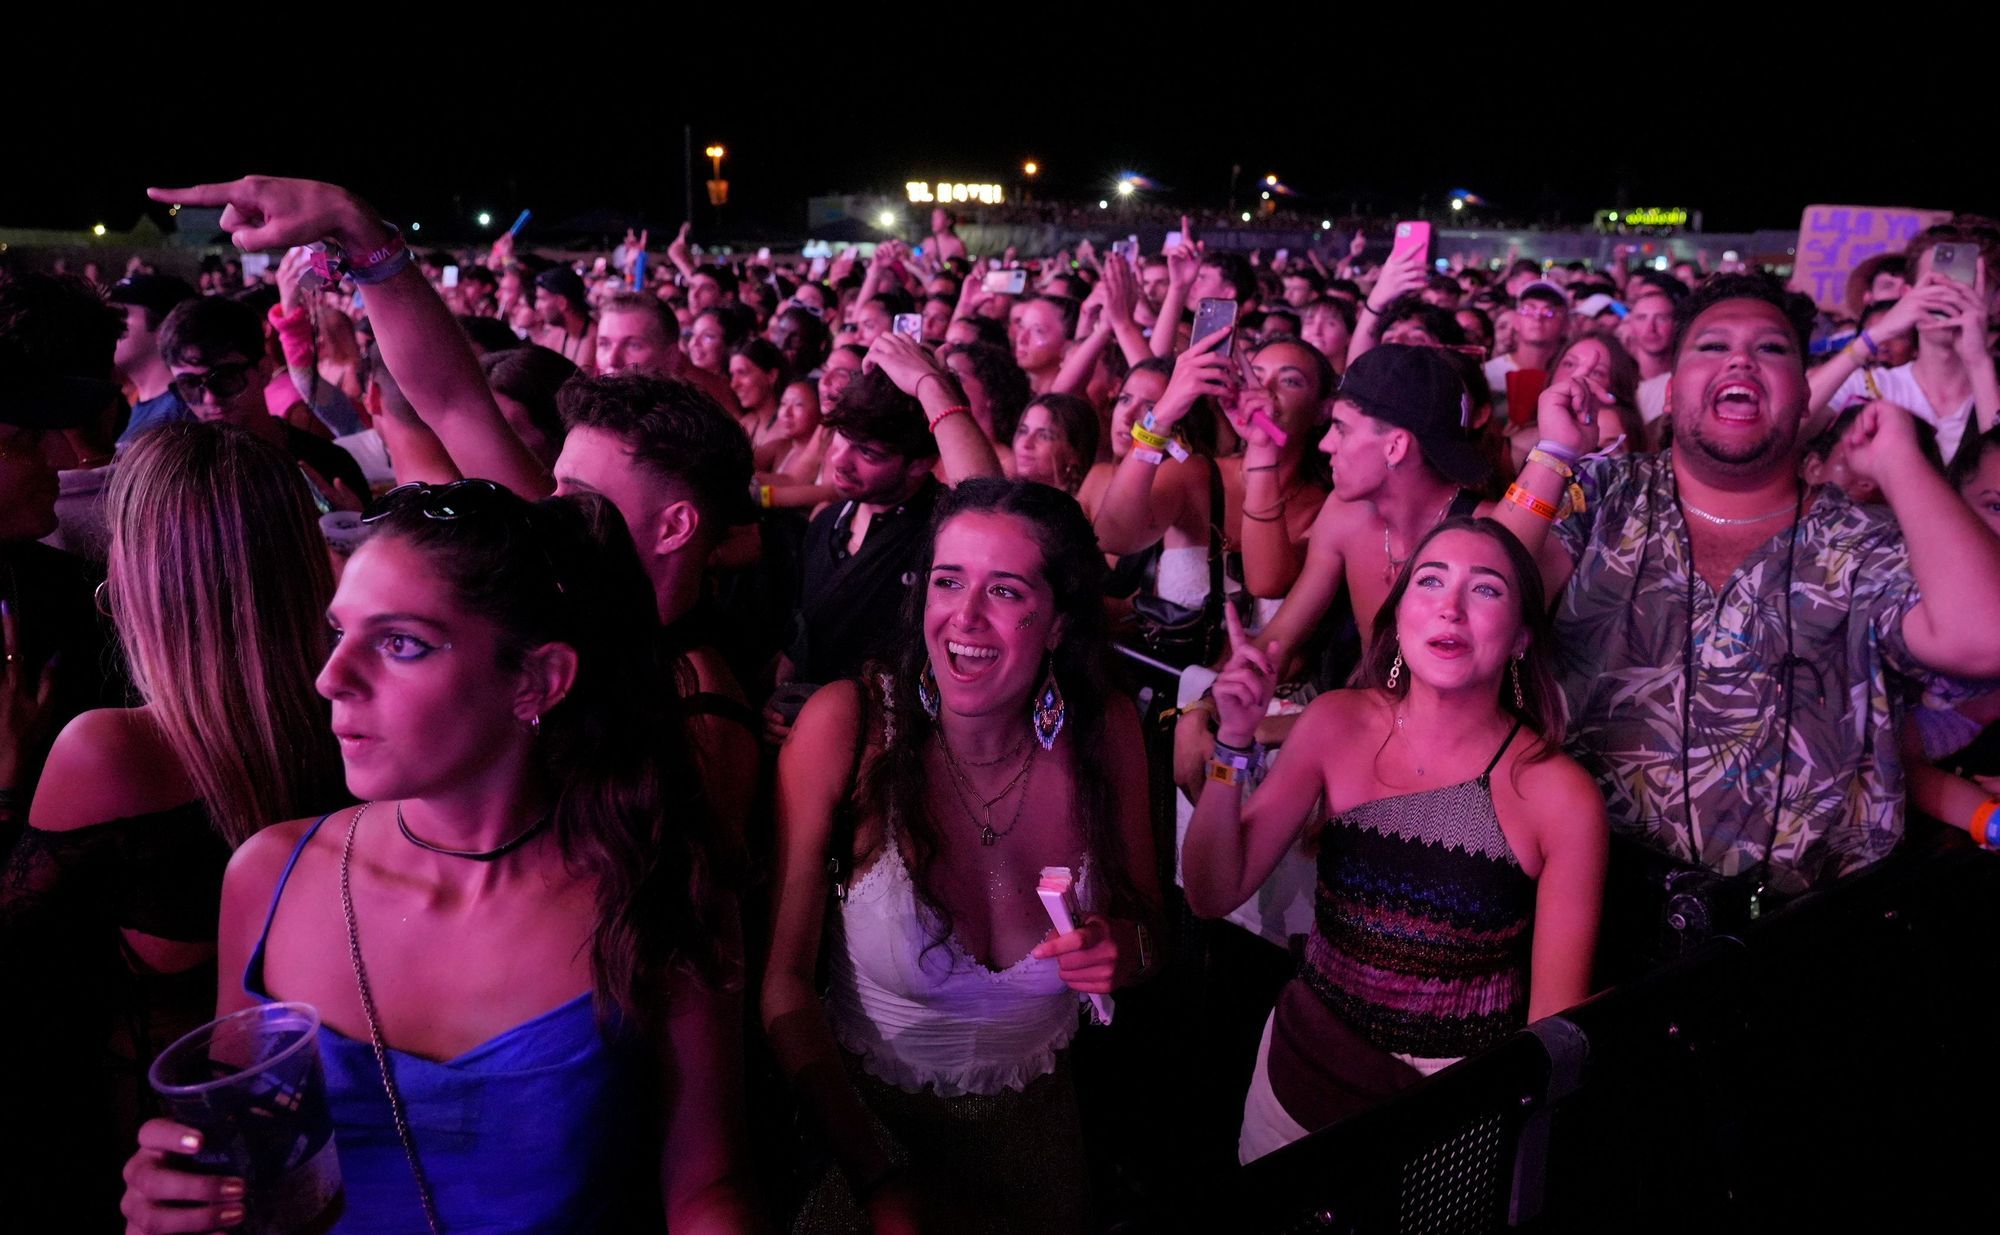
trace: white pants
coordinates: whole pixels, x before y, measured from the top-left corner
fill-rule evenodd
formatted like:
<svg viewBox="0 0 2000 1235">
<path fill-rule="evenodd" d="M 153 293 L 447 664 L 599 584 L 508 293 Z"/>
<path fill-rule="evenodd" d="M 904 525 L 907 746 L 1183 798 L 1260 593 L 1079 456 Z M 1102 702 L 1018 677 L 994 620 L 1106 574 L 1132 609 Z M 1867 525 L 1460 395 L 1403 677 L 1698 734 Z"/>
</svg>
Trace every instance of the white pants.
<svg viewBox="0 0 2000 1235">
<path fill-rule="evenodd" d="M 1239 1163 L 1246 1164 L 1308 1135 L 1310 1131 L 1290 1116 L 1273 1090 L 1269 1077 L 1269 1055 L 1275 1020 L 1274 1008 L 1263 1031 L 1246 1100 L 1239 1140 Z M 1424 1076 L 1429 1076 L 1456 1062 L 1457 1058 L 1429 1058 L 1397 1054 L 1397 1058 L 1409 1064 Z"/>
</svg>

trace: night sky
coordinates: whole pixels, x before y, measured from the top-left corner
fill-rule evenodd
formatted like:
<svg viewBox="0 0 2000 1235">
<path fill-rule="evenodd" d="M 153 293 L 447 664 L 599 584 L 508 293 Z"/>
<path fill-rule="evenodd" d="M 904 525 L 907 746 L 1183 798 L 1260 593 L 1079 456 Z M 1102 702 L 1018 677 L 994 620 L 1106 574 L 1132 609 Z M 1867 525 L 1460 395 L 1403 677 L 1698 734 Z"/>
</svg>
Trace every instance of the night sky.
<svg viewBox="0 0 2000 1235">
<path fill-rule="evenodd" d="M 475 236 L 470 216 L 484 208 L 504 226 L 525 205 L 545 226 L 596 208 L 669 232 L 682 213 L 682 123 L 693 124 L 697 183 L 707 175 L 702 146 L 723 143 L 733 202 L 720 227 L 747 235 L 797 233 L 809 194 L 896 189 L 908 178 L 1016 181 L 1024 157 L 1043 164 L 1043 194 L 1094 200 L 1125 170 L 1159 181 L 1158 200 L 1222 206 L 1233 163 L 1247 182 L 1273 171 L 1302 194 L 1301 209 L 1338 214 L 1354 204 L 1391 217 L 1465 187 L 1507 217 L 1580 223 L 1600 207 L 1679 206 L 1702 211 L 1711 231 L 1793 226 L 1809 201 L 2000 210 L 2000 178 L 1990 169 L 1992 141 L 1968 77 L 1956 72 L 1902 75 L 1917 84 L 1843 90 L 1861 63 L 1775 45 L 1776 71 L 1687 41 L 1674 55 L 1570 54 L 1545 69 L 1502 51 L 1479 57 L 1454 43 L 1421 72 L 1370 67 L 1316 71 L 1308 36 L 1267 74 L 1229 70 L 1242 89 L 1228 93 L 1190 70 L 1182 84 L 1163 89 L 1162 64 L 1222 65 L 1214 48 L 1181 60 L 1127 43 L 1115 55 L 1063 54 L 1041 39 L 1019 55 L 960 54 L 954 65 L 858 33 L 839 73 L 760 50 L 691 50 L 681 67 L 614 73 L 608 51 L 573 58 L 599 67 L 553 69 L 516 41 L 513 87 L 490 53 L 455 52 L 433 70 L 371 94 L 321 73 L 281 72 L 274 85 L 180 84 L 140 115 L 129 96 L 92 90 L 52 110 L 8 86 L 10 164 L 28 174 L 0 176 L 0 226 L 127 227 L 145 207 L 142 187 L 266 171 L 349 183 L 396 221 L 424 220 L 430 237 Z M 718 230 L 696 184 L 698 237 Z M 668 64 L 664 51 L 633 62 Z"/>
</svg>

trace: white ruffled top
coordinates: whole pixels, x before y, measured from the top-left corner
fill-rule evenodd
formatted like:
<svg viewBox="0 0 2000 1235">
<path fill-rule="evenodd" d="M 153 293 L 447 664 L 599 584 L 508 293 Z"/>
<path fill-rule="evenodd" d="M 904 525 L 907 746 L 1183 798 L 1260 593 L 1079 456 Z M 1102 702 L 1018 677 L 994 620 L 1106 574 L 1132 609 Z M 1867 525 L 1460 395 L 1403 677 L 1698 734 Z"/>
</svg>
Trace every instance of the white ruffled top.
<svg viewBox="0 0 2000 1235">
<path fill-rule="evenodd" d="M 1056 1053 L 1070 1042 L 1079 1025 L 1081 996 L 1063 983 L 1055 960 L 1027 956 L 998 972 L 980 963 L 952 935 L 936 942 L 935 917 L 920 903 L 892 828 L 875 863 L 852 882 L 828 946 L 830 987 L 824 1004 L 834 1037 L 843 1048 L 859 1056 L 867 1073 L 913 1093 L 929 1087 L 943 1097 L 1017 1090 L 1054 1070 Z M 1078 878 L 1079 903 L 1090 904 L 1087 863 Z"/>
</svg>

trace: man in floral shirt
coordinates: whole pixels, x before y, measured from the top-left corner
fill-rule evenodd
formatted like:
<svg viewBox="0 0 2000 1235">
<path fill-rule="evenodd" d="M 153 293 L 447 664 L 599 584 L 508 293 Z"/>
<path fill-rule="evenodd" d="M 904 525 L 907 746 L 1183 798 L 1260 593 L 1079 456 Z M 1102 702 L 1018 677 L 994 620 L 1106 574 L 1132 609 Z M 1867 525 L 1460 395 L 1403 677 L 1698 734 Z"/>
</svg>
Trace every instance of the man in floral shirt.
<svg viewBox="0 0 2000 1235">
<path fill-rule="evenodd" d="M 1675 425 L 1671 452 L 1575 463 L 1584 509 L 1554 524 L 1571 568 L 1554 579 L 1562 675 L 1571 710 L 1570 749 L 1600 780 L 1613 827 L 1669 855 L 1727 874 L 1755 872 L 1775 895 L 1794 894 L 1883 858 L 1901 838 L 1904 788 L 1895 730 L 1913 678 L 2000 677 L 2000 544 L 1920 453 L 1907 410 L 1882 402 L 1864 410 L 1847 438 L 1851 465 L 1885 492 L 1888 508 L 1855 506 L 1833 485 L 1809 490 L 1797 478 L 1808 392 L 1803 360 L 1811 310 L 1759 276 L 1722 276 L 1707 283 L 1678 309 L 1667 412 Z M 1543 444 L 1501 515 L 1536 550 L 1569 488 L 1566 456 L 1593 448 L 1603 391 L 1570 380 L 1551 387 L 1538 408 Z"/>
</svg>

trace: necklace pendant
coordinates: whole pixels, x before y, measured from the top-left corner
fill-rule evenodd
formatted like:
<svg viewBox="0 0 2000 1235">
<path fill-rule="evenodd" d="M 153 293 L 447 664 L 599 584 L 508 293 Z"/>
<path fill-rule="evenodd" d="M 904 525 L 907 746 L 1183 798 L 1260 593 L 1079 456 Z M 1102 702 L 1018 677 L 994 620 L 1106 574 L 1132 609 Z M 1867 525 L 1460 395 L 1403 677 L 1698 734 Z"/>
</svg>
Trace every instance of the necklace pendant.
<svg viewBox="0 0 2000 1235">
<path fill-rule="evenodd" d="M 980 833 L 980 839 L 983 846 L 992 847 L 997 843 L 998 835 L 990 825 L 982 825 Z"/>
</svg>

